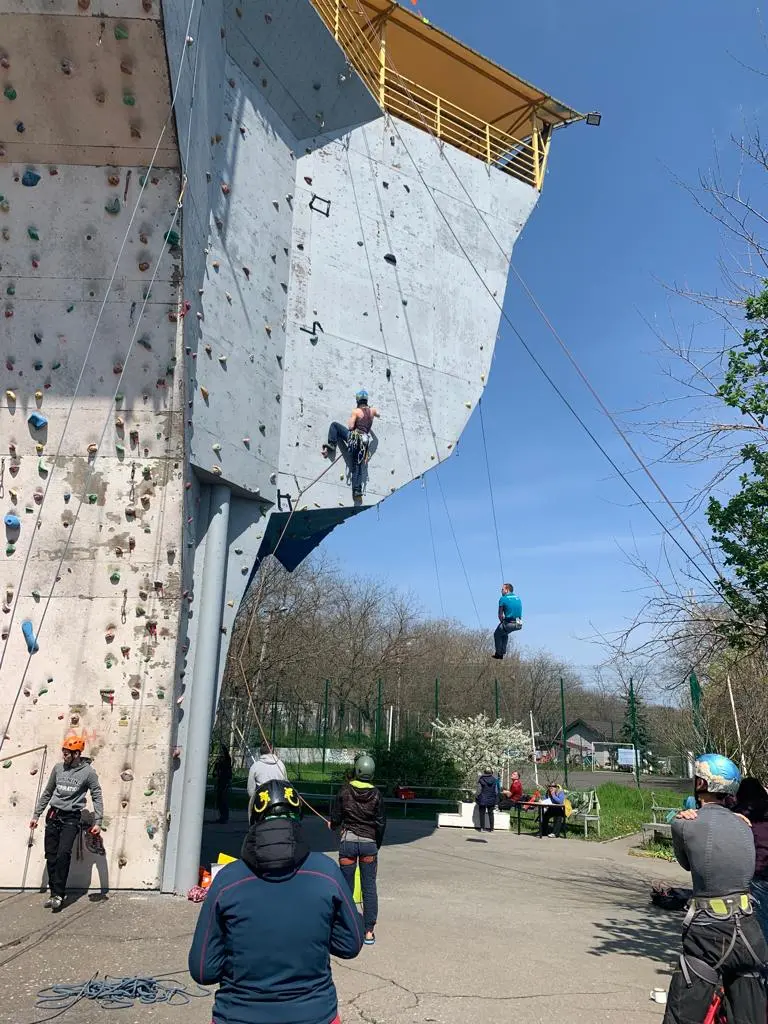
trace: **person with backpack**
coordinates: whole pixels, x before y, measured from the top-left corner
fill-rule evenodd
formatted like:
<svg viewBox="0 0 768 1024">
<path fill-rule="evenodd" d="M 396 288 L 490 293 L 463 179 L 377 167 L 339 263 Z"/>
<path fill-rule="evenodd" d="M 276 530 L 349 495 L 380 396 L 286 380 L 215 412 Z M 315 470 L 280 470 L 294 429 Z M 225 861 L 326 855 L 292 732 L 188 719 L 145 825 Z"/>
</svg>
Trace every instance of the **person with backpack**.
<svg viewBox="0 0 768 1024">
<path fill-rule="evenodd" d="M 494 810 L 499 801 L 500 791 L 500 781 L 490 768 L 486 768 L 483 773 L 479 776 L 476 791 L 476 801 L 479 812 L 479 825 L 477 831 L 494 832 Z"/>
<path fill-rule="evenodd" d="M 755 846 L 749 822 L 726 807 L 726 798 L 736 794 L 741 778 L 738 767 L 722 754 L 701 754 L 693 763 L 694 787 L 698 810 L 682 810 L 671 824 L 673 847 L 678 863 L 692 875 L 693 894 L 682 930 L 682 951 L 669 988 L 664 1024 L 691 1024 L 717 1015 L 723 1003 L 728 1021 L 737 1024 L 766 1024 L 766 996 L 762 974 L 768 951 L 749 890 L 755 871 Z"/>
<path fill-rule="evenodd" d="M 198 984 L 219 986 L 214 999 L 212 1024 L 338 1024 L 338 1000 L 331 969 L 331 955 L 346 960 L 356 958 L 363 946 L 363 927 L 346 883 L 335 863 L 324 854 L 310 852 L 302 831 L 300 797 L 288 781 L 272 779 L 257 788 L 254 804 L 254 820 L 243 842 L 240 858 L 219 871 L 210 885 L 198 919 L 188 959 L 190 975 Z"/>
<path fill-rule="evenodd" d="M 74 843 L 81 830 L 81 813 L 86 806 L 86 795 L 90 792 L 93 808 L 93 823 L 88 831 L 94 838 L 100 835 L 103 816 L 102 791 L 97 774 L 92 766 L 91 759 L 81 756 L 86 744 L 81 737 L 69 736 L 62 744 L 62 763 L 55 765 L 34 809 L 33 816 L 29 824 L 31 829 L 35 829 L 44 810 L 50 804 L 45 825 L 44 846 L 50 895 L 43 905 L 57 912 L 61 910 L 66 897 L 66 886 Z M 99 841 L 97 853 L 104 850 Z"/>
<path fill-rule="evenodd" d="M 350 891 L 354 891 L 356 869 L 359 863 L 365 935 L 363 944 L 374 945 L 378 911 L 377 878 L 378 852 L 383 842 L 386 826 L 386 817 L 384 800 L 380 790 L 373 785 L 375 762 L 368 754 L 362 754 L 355 759 L 353 778 L 341 787 L 332 804 L 329 827 L 340 832 L 339 864 Z"/>
</svg>

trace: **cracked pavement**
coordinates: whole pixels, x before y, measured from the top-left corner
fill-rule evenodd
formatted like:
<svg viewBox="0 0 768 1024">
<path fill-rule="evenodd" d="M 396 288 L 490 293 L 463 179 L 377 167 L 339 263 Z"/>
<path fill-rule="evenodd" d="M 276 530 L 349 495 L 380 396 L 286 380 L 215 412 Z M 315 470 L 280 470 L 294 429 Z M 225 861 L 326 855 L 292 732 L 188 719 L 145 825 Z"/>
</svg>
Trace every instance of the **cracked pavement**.
<svg viewBox="0 0 768 1024">
<path fill-rule="evenodd" d="M 538 839 L 499 832 L 486 836 L 454 830 L 432 830 L 425 822 L 393 821 L 379 862 L 380 915 L 376 947 L 366 948 L 354 962 L 333 962 L 343 1024 L 463 1024 L 471 1014 L 503 1024 L 557 1019 L 561 1023 L 626 1019 L 638 1024 L 660 1024 L 663 1007 L 649 1000 L 650 989 L 667 986 L 678 943 L 681 917 L 653 909 L 648 900 L 650 881 L 660 876 L 678 885 L 688 877 L 676 865 L 628 857 L 629 840 L 603 844 Z M 198 908 L 184 899 L 152 893 L 117 892 L 104 902 L 83 896 L 56 917 L 42 908 L 43 897 L 28 891 L 22 894 L 0 893 L 0 1018 L 20 1024 L 45 1017 L 34 1010 L 34 994 L 46 984 L 81 981 L 97 972 L 114 975 L 159 974 L 184 967 Z M 207 996 L 180 1007 L 161 1005 L 120 1011 L 121 1023 L 210 1024 L 211 1001 Z M 245 823 L 234 819 L 228 827 L 208 826 L 203 849 L 237 853 Z M 77 1019 L 80 1024 L 103 1023 L 106 1011 L 82 1002 L 59 1020 Z M 318 822 L 306 823 L 312 848 L 332 852 L 333 838 Z"/>
</svg>

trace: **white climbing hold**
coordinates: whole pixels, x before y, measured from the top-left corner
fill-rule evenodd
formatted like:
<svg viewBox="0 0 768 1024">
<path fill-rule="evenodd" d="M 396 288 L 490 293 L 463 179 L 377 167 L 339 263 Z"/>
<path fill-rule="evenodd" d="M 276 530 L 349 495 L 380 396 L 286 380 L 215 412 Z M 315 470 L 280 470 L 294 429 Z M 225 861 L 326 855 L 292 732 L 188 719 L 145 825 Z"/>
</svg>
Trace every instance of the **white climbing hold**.
<svg viewBox="0 0 768 1024">
<path fill-rule="evenodd" d="M 212 450 L 216 453 L 218 454 L 222 451 L 222 447 L 220 443 L 214 443 L 212 446 Z"/>
<path fill-rule="evenodd" d="M 222 470 L 220 466 L 216 465 L 214 465 L 211 470 L 211 471 L 214 475 L 221 476 L 222 474 Z"/>
</svg>

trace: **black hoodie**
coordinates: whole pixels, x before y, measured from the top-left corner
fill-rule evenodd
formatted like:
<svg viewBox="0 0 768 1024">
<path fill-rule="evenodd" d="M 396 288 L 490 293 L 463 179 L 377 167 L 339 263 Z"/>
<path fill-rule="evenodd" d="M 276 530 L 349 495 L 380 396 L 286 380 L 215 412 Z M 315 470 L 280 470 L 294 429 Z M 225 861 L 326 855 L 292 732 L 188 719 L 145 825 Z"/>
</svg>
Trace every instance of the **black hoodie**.
<svg viewBox="0 0 768 1024">
<path fill-rule="evenodd" d="M 337 794 L 332 806 L 330 818 L 332 829 L 344 828 L 362 838 L 374 841 L 379 848 L 382 844 L 386 827 L 386 817 L 384 800 L 380 791 L 370 783 L 354 780 L 343 785 Z"/>
</svg>

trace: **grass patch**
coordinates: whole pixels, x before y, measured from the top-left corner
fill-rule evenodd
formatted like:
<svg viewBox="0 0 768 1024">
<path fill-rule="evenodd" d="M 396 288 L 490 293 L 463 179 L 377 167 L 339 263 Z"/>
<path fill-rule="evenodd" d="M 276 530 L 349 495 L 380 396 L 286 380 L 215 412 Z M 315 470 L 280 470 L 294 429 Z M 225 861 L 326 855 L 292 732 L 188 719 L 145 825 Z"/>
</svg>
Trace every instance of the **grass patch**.
<svg viewBox="0 0 768 1024">
<path fill-rule="evenodd" d="M 664 860 L 670 862 L 674 862 L 675 858 L 672 845 L 669 843 L 661 841 L 654 841 L 640 847 L 633 848 L 628 851 L 630 856 Z"/>
<path fill-rule="evenodd" d="M 650 791 L 624 786 L 614 783 L 606 783 L 598 787 L 597 791 L 601 809 L 601 826 L 602 838 L 609 839 L 639 831 L 642 825 L 651 821 L 651 812 L 652 800 Z M 665 805 L 682 807 L 684 798 L 690 793 L 677 793 L 665 790 L 662 798 Z"/>
</svg>

